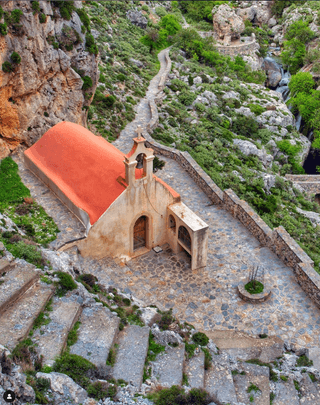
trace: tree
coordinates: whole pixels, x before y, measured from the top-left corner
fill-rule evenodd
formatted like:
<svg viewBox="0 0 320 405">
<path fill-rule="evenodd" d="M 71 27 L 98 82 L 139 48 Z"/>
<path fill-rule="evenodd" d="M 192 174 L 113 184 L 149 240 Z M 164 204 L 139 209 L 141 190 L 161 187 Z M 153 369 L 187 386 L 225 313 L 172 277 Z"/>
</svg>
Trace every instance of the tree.
<svg viewBox="0 0 320 405">
<path fill-rule="evenodd" d="M 148 26 L 146 35 L 145 35 L 141 38 L 140 39 L 141 43 L 149 47 L 150 51 L 151 54 L 154 48 L 156 48 L 156 44 L 159 38 L 159 32 L 154 28 L 149 27 Z"/>
<path fill-rule="evenodd" d="M 296 39 L 300 41 L 301 42 L 306 43 L 310 41 L 310 40 L 314 38 L 315 34 L 308 26 L 308 22 L 300 20 L 293 22 L 289 27 L 284 37 L 288 40 Z"/>
<path fill-rule="evenodd" d="M 309 72 L 300 72 L 292 76 L 289 83 L 289 88 L 291 92 L 291 95 L 294 96 L 299 92 L 310 93 L 314 86 L 313 75 Z"/>
<path fill-rule="evenodd" d="M 306 54 L 306 49 L 305 44 L 294 38 L 290 41 L 284 41 L 284 50 L 281 55 L 281 58 L 284 65 L 288 66 L 291 74 L 295 74 L 303 65 L 303 61 Z"/>
<path fill-rule="evenodd" d="M 174 35 L 182 28 L 178 21 L 177 17 L 176 16 L 171 14 L 168 14 L 163 17 L 162 17 L 160 22 L 159 23 L 160 27 L 162 27 L 166 29 L 168 33 L 168 35 Z"/>
<path fill-rule="evenodd" d="M 297 5 L 297 6 L 302 4 L 306 2 L 306 0 L 274 0 L 272 6 L 271 11 L 273 15 L 274 13 L 277 17 L 281 17 L 284 9 L 292 5 L 293 4 Z"/>
</svg>

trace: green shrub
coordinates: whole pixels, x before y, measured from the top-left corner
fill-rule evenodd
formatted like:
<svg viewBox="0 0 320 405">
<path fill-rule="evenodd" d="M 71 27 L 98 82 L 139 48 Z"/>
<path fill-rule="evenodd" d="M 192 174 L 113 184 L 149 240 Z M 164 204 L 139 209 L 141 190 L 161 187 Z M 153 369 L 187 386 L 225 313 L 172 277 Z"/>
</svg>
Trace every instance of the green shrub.
<svg viewBox="0 0 320 405">
<path fill-rule="evenodd" d="M 39 22 L 41 23 L 45 23 L 46 21 L 46 14 L 42 13 L 40 13 L 39 16 Z"/>
<path fill-rule="evenodd" d="M 263 292 L 264 287 L 262 283 L 258 281 L 254 280 L 246 284 L 245 287 L 246 291 L 247 291 L 251 294 L 257 294 Z"/>
<path fill-rule="evenodd" d="M 149 394 L 148 398 L 152 400 L 155 405 L 207 405 L 214 400 L 207 392 L 202 389 L 198 389 L 196 388 L 192 389 L 187 393 L 185 393 L 184 389 L 178 386 L 173 386 L 170 388 L 165 388 L 153 394 Z"/>
<path fill-rule="evenodd" d="M 160 17 L 164 17 L 167 13 L 165 8 L 161 6 L 157 7 L 156 7 L 155 11 L 158 16 Z"/>
<path fill-rule="evenodd" d="M 209 340 L 209 339 L 205 334 L 201 332 L 196 332 L 192 337 L 192 339 L 195 343 L 200 345 L 201 346 L 206 346 L 208 344 Z"/>
<path fill-rule="evenodd" d="M 33 11 L 34 10 L 36 12 L 40 12 L 40 6 L 38 1 L 32 1 L 31 6 Z"/>
<path fill-rule="evenodd" d="M 70 332 L 69 333 L 67 339 L 67 346 L 69 347 L 73 345 L 77 342 L 78 338 L 78 330 L 81 324 L 81 322 L 79 321 L 77 321 Z"/>
<path fill-rule="evenodd" d="M 291 77 L 289 84 L 289 88 L 291 92 L 291 96 L 295 96 L 297 93 L 301 92 L 306 93 L 310 93 L 314 86 L 315 85 L 312 74 L 309 72 L 299 72 Z"/>
<path fill-rule="evenodd" d="M 196 94 L 190 91 L 183 90 L 180 94 L 179 93 L 178 99 L 181 103 L 187 106 L 191 105 L 196 98 L 197 97 Z"/>
<path fill-rule="evenodd" d="M 95 43 L 93 35 L 87 33 L 85 37 L 86 43 L 86 49 L 89 53 L 94 54 L 98 54 L 98 48 L 96 44 Z"/>
<path fill-rule="evenodd" d="M 89 361 L 80 356 L 66 352 L 59 358 L 55 362 L 53 366 L 53 371 L 65 374 L 72 378 L 75 382 L 85 389 L 89 386 L 90 380 L 88 376 L 91 371 L 96 369 L 96 366 Z"/>
<path fill-rule="evenodd" d="M 74 281 L 72 277 L 72 276 L 67 273 L 59 271 L 59 272 L 54 273 L 59 277 L 60 281 L 59 282 L 59 287 L 57 291 L 57 295 L 61 297 L 62 296 L 63 296 L 69 291 L 73 290 L 77 288 L 77 284 Z"/>
<path fill-rule="evenodd" d="M 313 366 L 313 361 L 308 359 L 309 358 L 305 355 L 303 355 L 298 358 L 296 363 L 296 367 L 309 367 Z"/>
<path fill-rule="evenodd" d="M 42 267 L 42 269 L 44 264 L 43 261 L 42 256 L 40 251 L 38 251 L 37 247 L 32 245 L 25 244 L 22 240 L 18 242 L 13 244 L 8 244 L 6 247 L 11 254 L 15 257 L 26 260 L 28 262 L 33 264 L 38 267 Z"/>
<path fill-rule="evenodd" d="M 116 100 L 116 97 L 112 95 L 109 95 L 104 97 L 103 102 L 106 106 L 111 107 L 113 106 Z"/>
<path fill-rule="evenodd" d="M 149 7 L 148 6 L 144 4 L 145 5 L 142 5 L 141 9 L 147 12 L 149 11 Z"/>
<path fill-rule="evenodd" d="M 90 30 L 90 19 L 85 10 L 83 8 L 81 9 L 76 9 L 76 11 L 82 23 L 87 30 Z"/>
<path fill-rule="evenodd" d="M 185 344 L 185 352 L 187 353 L 187 357 L 190 358 L 194 356 L 195 349 L 198 347 L 196 344 L 189 344 L 187 341 Z"/>
<path fill-rule="evenodd" d="M 45 117 L 49 117 L 49 115 L 47 111 L 45 111 L 44 114 Z"/>
<path fill-rule="evenodd" d="M 169 325 L 173 323 L 175 319 L 173 315 L 172 314 L 172 309 L 169 310 L 169 311 L 162 313 L 162 316 L 159 322 L 158 323 L 160 330 L 168 330 L 169 326 Z"/>
<path fill-rule="evenodd" d="M 118 80 L 122 82 L 126 80 L 126 75 L 122 74 L 124 73 L 119 73 L 117 76 L 117 80 Z"/>
<path fill-rule="evenodd" d="M 256 116 L 260 115 L 267 110 L 263 107 L 257 104 L 249 104 L 248 107 L 250 108 L 251 112 L 253 112 Z"/>
<path fill-rule="evenodd" d="M 3 14 L 4 12 L 0 4 L 0 20 L 3 16 Z"/>
<path fill-rule="evenodd" d="M 14 9 L 11 13 L 11 21 L 14 23 L 19 23 L 20 21 L 21 15 L 22 17 L 23 13 L 20 9 Z"/>
<path fill-rule="evenodd" d="M 95 398 L 98 402 L 100 399 L 109 398 L 114 399 L 117 393 L 117 387 L 114 385 L 110 385 L 109 383 L 105 382 L 103 383 L 98 381 L 89 385 L 87 389 L 87 392 L 90 398 Z"/>
<path fill-rule="evenodd" d="M 16 52 L 13 52 L 10 57 L 13 62 L 13 63 L 18 64 L 20 64 L 21 60 L 21 59 L 20 55 Z"/>
<path fill-rule="evenodd" d="M 7 24 L 5 23 L 0 23 L 0 35 L 4 36 L 7 35 Z"/>
<path fill-rule="evenodd" d="M 87 76 L 83 76 L 85 77 L 82 77 L 83 83 L 82 90 L 85 91 L 92 87 L 93 85 L 93 83 L 91 77 Z"/>
<path fill-rule="evenodd" d="M 14 69 L 11 63 L 7 61 L 5 61 L 2 65 L 2 70 L 7 73 L 11 73 Z"/>
</svg>

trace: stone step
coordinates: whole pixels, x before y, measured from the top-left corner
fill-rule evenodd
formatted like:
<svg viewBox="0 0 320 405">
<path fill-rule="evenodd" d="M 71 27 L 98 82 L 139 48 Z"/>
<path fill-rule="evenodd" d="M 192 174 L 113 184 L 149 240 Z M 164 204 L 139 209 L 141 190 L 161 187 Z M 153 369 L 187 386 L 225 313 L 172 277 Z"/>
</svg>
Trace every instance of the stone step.
<svg viewBox="0 0 320 405">
<path fill-rule="evenodd" d="M 8 271 L 13 264 L 8 261 L 8 260 L 4 258 L 0 258 L 0 277 L 1 275 L 4 271 Z"/>
<path fill-rule="evenodd" d="M 242 363 L 238 370 L 241 372 L 245 371 L 246 375 L 236 374 L 238 375 L 233 375 L 233 379 L 235 387 L 238 400 L 241 403 L 249 403 L 263 405 L 270 405 L 270 389 L 269 380 L 270 372 L 268 367 L 263 367 L 256 365 L 252 364 Z M 252 384 L 259 388 L 260 392 L 255 393 L 254 391 L 248 392 L 248 388 Z M 254 400 L 253 402 L 250 402 L 250 397 L 253 396 Z"/>
<path fill-rule="evenodd" d="M 300 400 L 300 405 L 311 405 L 320 404 L 320 393 L 317 385 L 312 382 L 308 374 L 304 372 L 302 380 L 300 383 L 300 391 L 301 395 Z"/>
<path fill-rule="evenodd" d="M 112 374 L 115 379 L 122 379 L 133 385 L 139 390 L 142 383 L 144 365 L 148 350 L 149 342 L 149 327 L 142 327 L 135 325 L 130 325 L 120 332 L 117 339 L 118 347 L 115 365 Z"/>
<path fill-rule="evenodd" d="M 28 289 L 39 279 L 39 271 L 36 271 L 34 266 L 30 264 L 22 266 L 17 264 L 2 278 L 3 283 L 0 286 L 0 312 L 1 314 L 6 311 L 8 307 L 14 304 L 24 293 Z"/>
<path fill-rule="evenodd" d="M 208 393 L 212 395 L 214 401 L 225 403 L 230 403 L 230 405 L 233 405 L 237 403 L 237 398 L 234 384 L 231 372 L 229 360 L 229 356 L 225 353 L 221 354 L 212 356 L 212 364 L 209 370 L 206 371 L 205 380 L 205 389 Z"/>
<path fill-rule="evenodd" d="M 39 314 L 44 308 L 47 302 L 54 293 L 55 289 L 53 285 L 49 285 L 41 282 L 37 282 L 30 287 L 13 305 L 7 308 L 6 312 L 0 315 L 0 344 L 8 347 L 10 351 L 16 346 L 18 342 L 26 337 L 31 329 L 35 320 Z"/>
<path fill-rule="evenodd" d="M 78 330 L 78 340 L 70 349 L 70 353 L 79 355 L 85 358 L 97 366 L 105 367 L 109 352 L 119 329 L 119 318 L 115 315 L 107 308 L 98 304 L 93 306 L 84 308 L 79 319 L 81 324 Z"/>
<path fill-rule="evenodd" d="M 202 350 L 200 350 L 198 354 L 196 354 L 191 358 L 186 361 L 185 366 L 185 373 L 188 379 L 189 386 L 192 388 L 204 388 L 204 378 L 205 374 L 204 363 L 205 356 Z"/>
<path fill-rule="evenodd" d="M 168 347 L 165 352 L 161 353 L 157 356 L 156 360 L 153 364 L 153 374 L 157 379 L 159 385 L 166 387 L 170 387 L 174 385 L 181 385 L 182 383 L 184 365 L 185 345 L 181 344 L 177 347 Z"/>
<path fill-rule="evenodd" d="M 65 347 L 67 342 L 67 337 L 69 332 L 78 318 L 81 312 L 81 305 L 84 299 L 70 292 L 65 296 L 60 298 L 56 296 L 54 297 L 52 306 L 53 308 L 52 312 L 49 312 L 49 316 L 51 320 L 49 324 L 43 326 L 39 329 L 36 330 L 33 336 L 33 340 L 38 344 L 37 351 L 40 355 L 43 355 L 43 364 L 52 366 L 56 357 L 59 356 Z"/>
<path fill-rule="evenodd" d="M 276 336 L 273 336 L 263 339 L 253 337 L 243 332 L 224 330 L 221 331 L 215 330 L 213 331 L 206 331 L 207 336 L 212 339 L 216 346 L 220 348 L 220 353 L 226 353 L 235 357 L 239 360 L 259 359 L 263 362 L 268 363 L 274 361 L 279 357 L 283 355 L 284 349 L 284 342 Z"/>
<path fill-rule="evenodd" d="M 274 393 L 275 397 L 273 401 L 273 405 L 300 405 L 299 399 L 298 392 L 295 387 L 292 379 L 289 379 L 289 380 L 285 382 L 281 380 L 278 380 L 280 381 L 274 383 L 275 389 Z"/>
</svg>

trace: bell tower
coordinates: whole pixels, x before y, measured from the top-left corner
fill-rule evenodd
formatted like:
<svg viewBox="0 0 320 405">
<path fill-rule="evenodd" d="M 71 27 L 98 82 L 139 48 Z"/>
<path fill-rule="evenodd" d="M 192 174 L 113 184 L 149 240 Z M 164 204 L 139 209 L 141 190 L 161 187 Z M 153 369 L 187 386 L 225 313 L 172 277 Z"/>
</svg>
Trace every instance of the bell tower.
<svg viewBox="0 0 320 405">
<path fill-rule="evenodd" d="M 147 182 L 151 182 L 153 177 L 153 164 L 154 156 L 152 148 L 146 148 L 145 143 L 145 138 L 142 137 L 142 129 L 140 125 L 136 129 L 138 136 L 135 138 L 133 138 L 134 144 L 131 151 L 125 156 L 124 165 L 125 163 L 125 180 L 129 188 L 136 183 L 134 182 L 143 181 L 146 179 Z M 136 179 L 136 169 L 143 168 L 143 175 L 141 179 Z"/>
</svg>

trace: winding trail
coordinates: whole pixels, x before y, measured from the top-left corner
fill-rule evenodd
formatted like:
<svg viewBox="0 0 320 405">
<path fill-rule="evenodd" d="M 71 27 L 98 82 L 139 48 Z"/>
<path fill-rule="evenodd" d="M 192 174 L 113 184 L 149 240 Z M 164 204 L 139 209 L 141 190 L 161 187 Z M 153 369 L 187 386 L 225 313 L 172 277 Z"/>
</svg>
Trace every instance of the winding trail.
<svg viewBox="0 0 320 405">
<path fill-rule="evenodd" d="M 135 119 L 124 128 L 121 132 L 119 138 L 112 144 L 126 154 L 130 151 L 133 144 L 130 140 L 138 135 L 135 131 L 138 125 L 141 125 L 145 133 L 147 124 L 151 118 L 151 114 L 149 105 L 149 101 L 155 98 L 159 91 L 158 87 L 161 77 L 164 72 L 166 67 L 165 54 L 168 54 L 170 48 L 167 48 L 159 52 L 158 57 L 160 64 L 160 69 L 157 75 L 151 80 L 147 90 L 146 95 L 137 105 L 136 110 L 135 108 L 136 114 Z"/>
</svg>

